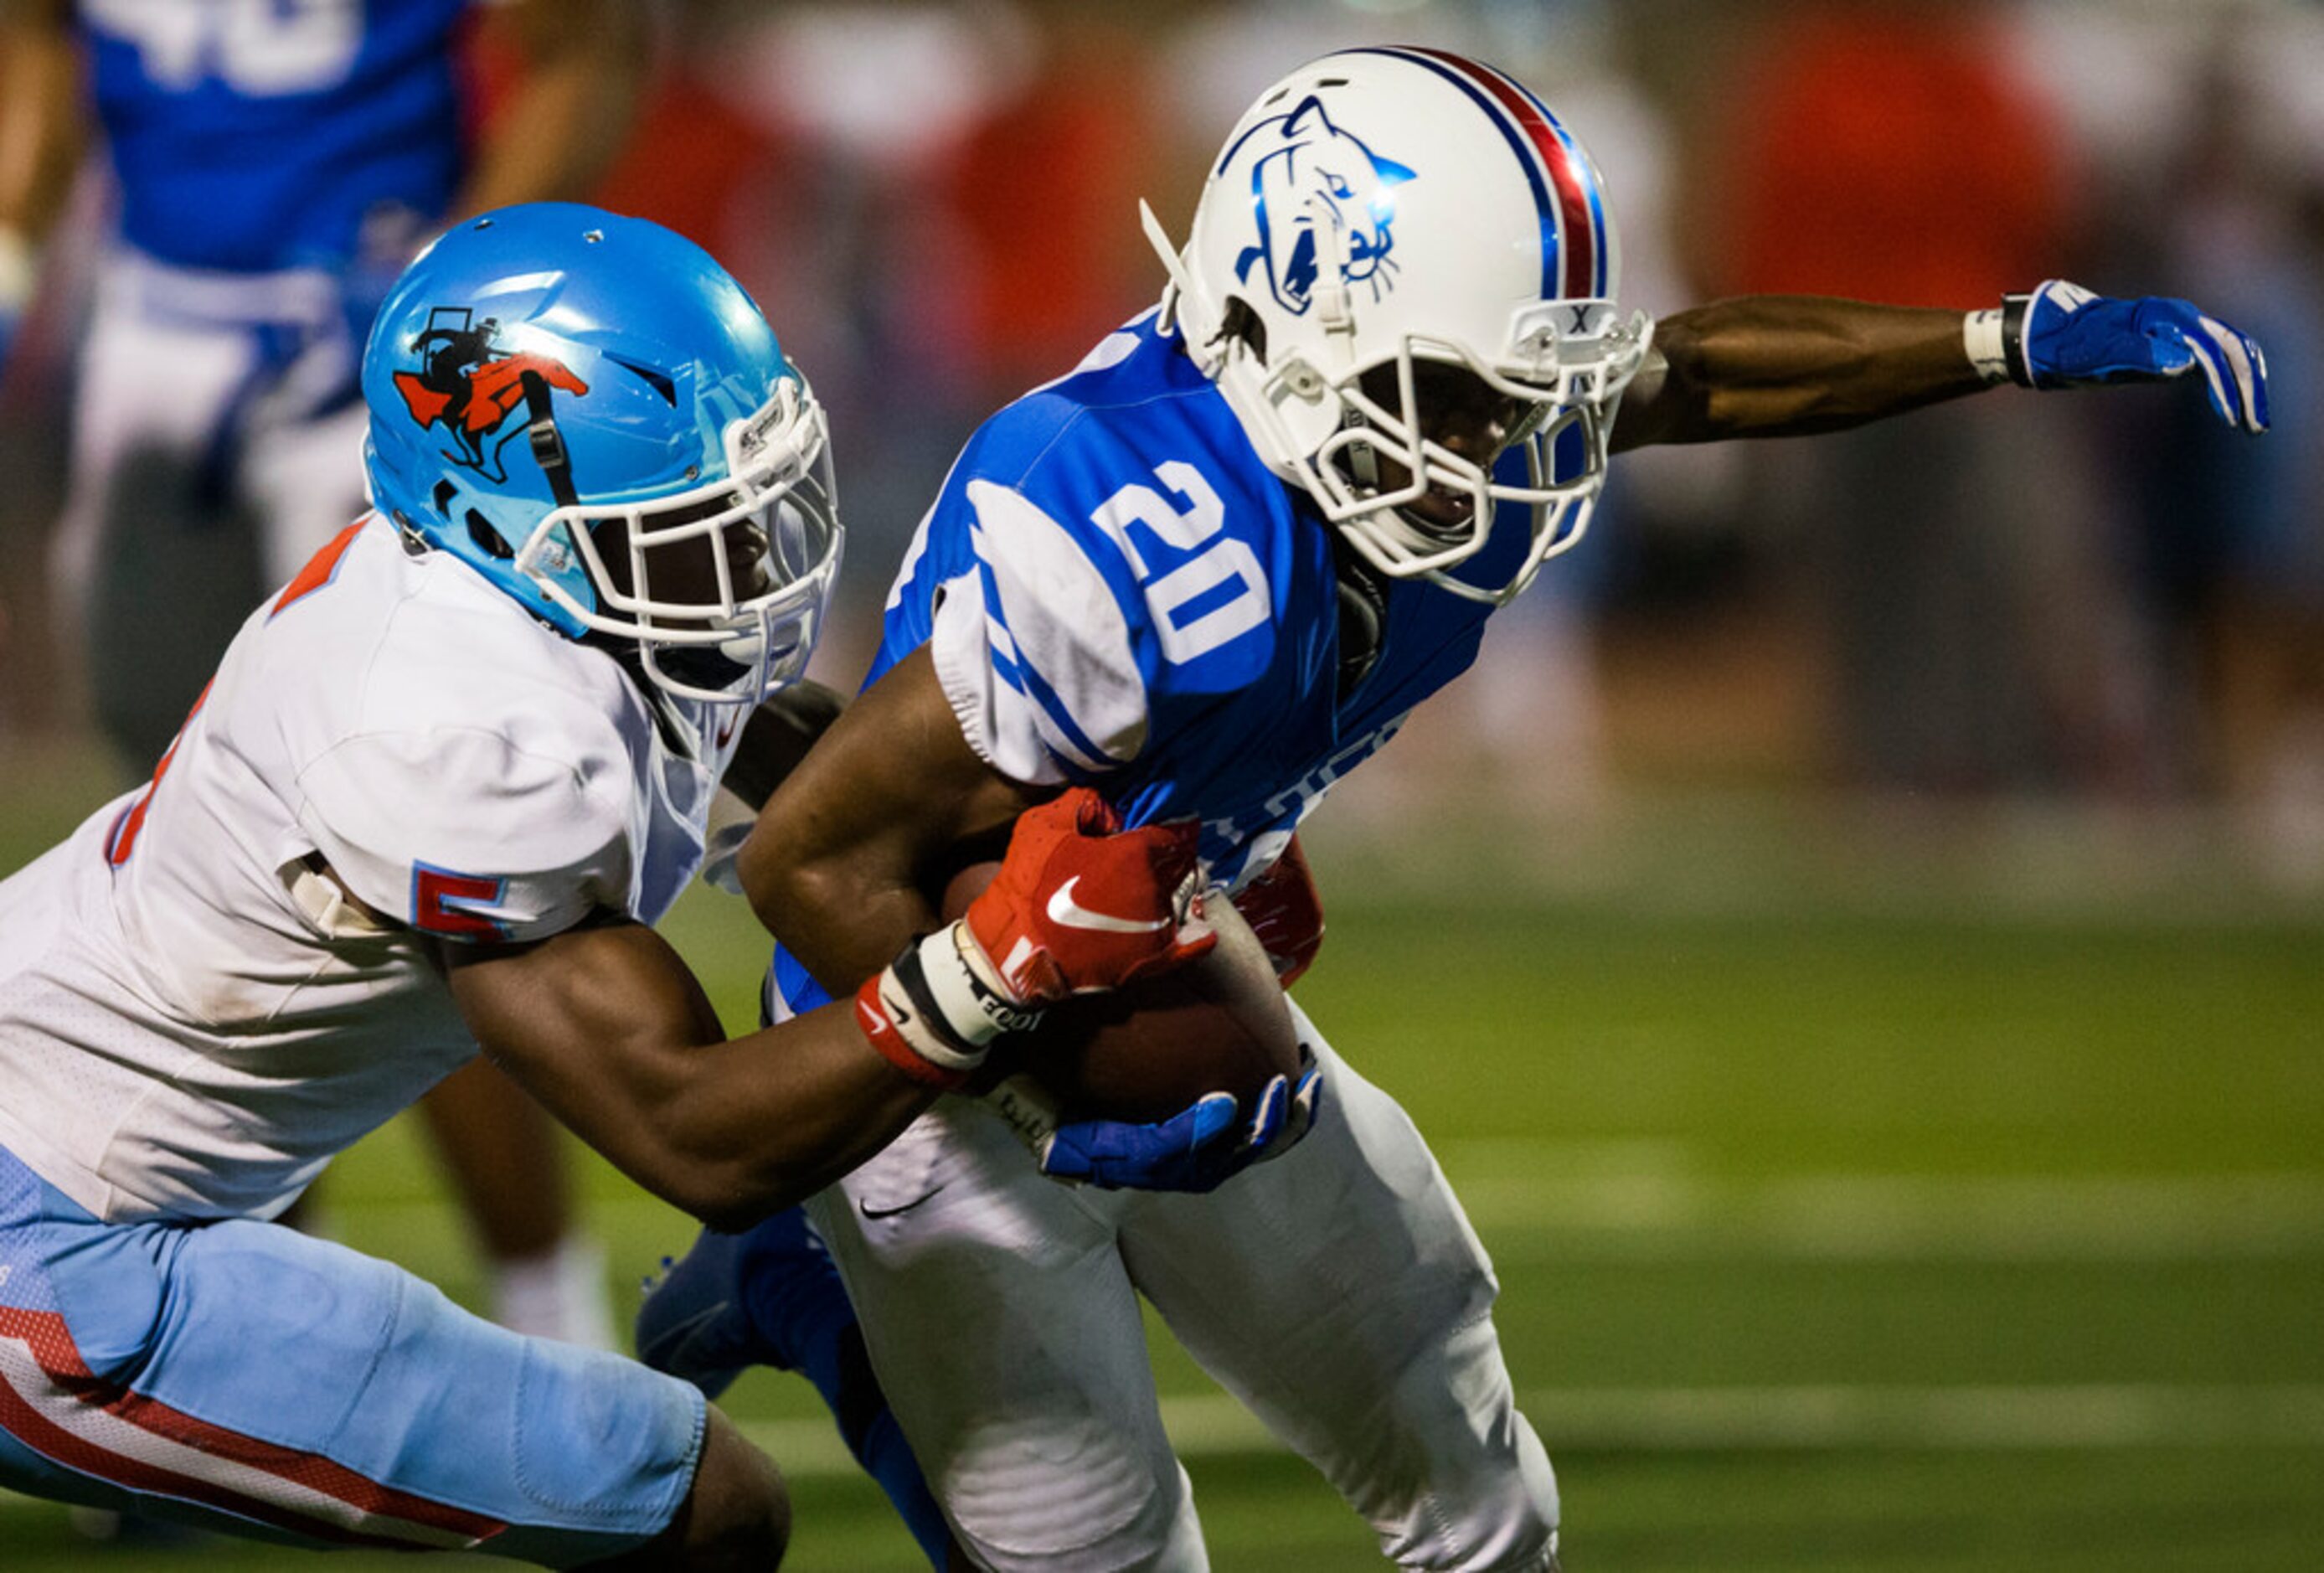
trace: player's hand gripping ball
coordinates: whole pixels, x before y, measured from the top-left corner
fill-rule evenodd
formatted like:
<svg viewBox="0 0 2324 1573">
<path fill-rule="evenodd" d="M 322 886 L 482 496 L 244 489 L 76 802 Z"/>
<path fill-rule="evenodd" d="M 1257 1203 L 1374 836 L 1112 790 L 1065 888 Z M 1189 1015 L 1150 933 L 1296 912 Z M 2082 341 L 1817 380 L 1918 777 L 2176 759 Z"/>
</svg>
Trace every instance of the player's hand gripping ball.
<svg viewBox="0 0 2324 1573">
<path fill-rule="evenodd" d="M 1234 905 L 1214 898 L 1204 910 L 1217 942 L 1206 952 L 1181 966 L 1135 978 L 1111 993 L 1073 998 L 1047 1009 L 1038 1029 L 1013 1036 L 996 1056 L 995 1071 L 1028 1074 L 1054 1097 L 1061 1119 L 1165 1122 L 1211 1094 L 1229 1093 L 1240 1107 L 1255 1109 L 1277 1077 L 1297 1083 L 1303 1070 L 1297 1036 L 1272 958 Z M 965 911 L 973 928 L 980 888 L 989 892 L 997 865 L 985 863 L 964 871 L 947 886 L 946 914 Z"/>
<path fill-rule="evenodd" d="M 1093 791 L 1079 788 L 1019 817 L 1006 856 L 984 885 L 940 930 L 910 941 L 890 967 L 866 981 L 856 995 L 859 1022 L 873 1047 L 906 1075 L 946 1090 L 957 1090 L 982 1069 L 997 1039 L 1031 1032 L 1050 1006 L 1157 974 L 1213 950 L 1217 938 L 1202 916 L 1196 827 L 1192 820 L 1124 830 L 1115 811 Z"/>
<path fill-rule="evenodd" d="M 1322 1067 L 1304 1048 L 1298 1077 L 1276 1076 L 1252 1099 L 1218 1091 L 1206 1095 L 1165 1121 L 1137 1123 L 1093 1118 L 1058 1123 L 1054 1112 L 1044 1112 L 1049 1096 L 1020 1075 L 987 1095 L 986 1103 L 1012 1123 L 1035 1153 L 1040 1172 L 1053 1178 L 1105 1188 L 1206 1193 L 1248 1168 L 1280 1156 L 1297 1143 L 1317 1121 L 1323 1101 Z"/>
<path fill-rule="evenodd" d="M 1089 789 L 1075 789 L 1019 817 L 1006 858 L 959 915 L 1016 1003 L 1046 1006 L 1076 995 L 1111 989 L 1174 967 L 1212 950 L 1216 938 L 1203 918 L 1195 826 L 1188 820 L 1125 830 L 1114 808 Z"/>
</svg>

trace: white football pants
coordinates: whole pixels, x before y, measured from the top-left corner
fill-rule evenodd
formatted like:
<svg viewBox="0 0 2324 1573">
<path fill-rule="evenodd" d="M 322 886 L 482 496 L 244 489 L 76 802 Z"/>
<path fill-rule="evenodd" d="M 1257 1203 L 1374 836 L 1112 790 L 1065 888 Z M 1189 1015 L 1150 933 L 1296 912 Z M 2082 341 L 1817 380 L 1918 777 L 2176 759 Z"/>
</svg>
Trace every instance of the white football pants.
<svg viewBox="0 0 2324 1573">
<path fill-rule="evenodd" d="M 1498 1287 L 1480 1244 L 1417 1131 L 1398 1106 L 1333 1053 L 1295 1004 L 1298 1028 L 1323 1067 L 1325 1095 L 1318 1124 L 1296 1147 L 1204 1196 L 1101 1191 L 1047 1180 L 1004 1124 L 977 1102 L 943 1099 L 892 1144 L 808 1206 L 846 1281 L 885 1391 L 960 1539 L 988 1568 L 1196 1571 L 1209 1566 L 1187 1481 L 1163 1431 L 1138 1300 L 1153 1302 L 1185 1347 L 1280 1439 L 1310 1460 L 1373 1526 L 1387 1557 L 1408 1568 L 1551 1569 L 1559 1499 L 1548 1457 L 1515 1402 L 1489 1314 Z"/>
</svg>

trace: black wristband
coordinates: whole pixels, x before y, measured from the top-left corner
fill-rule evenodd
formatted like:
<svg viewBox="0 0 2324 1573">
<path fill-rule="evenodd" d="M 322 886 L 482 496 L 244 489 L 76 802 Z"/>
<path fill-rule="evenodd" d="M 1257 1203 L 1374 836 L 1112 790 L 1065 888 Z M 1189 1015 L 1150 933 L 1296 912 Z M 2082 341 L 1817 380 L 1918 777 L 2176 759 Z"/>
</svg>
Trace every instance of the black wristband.
<svg viewBox="0 0 2324 1573">
<path fill-rule="evenodd" d="M 2038 386 L 2027 357 L 2024 341 L 2025 326 L 2034 295 L 2030 293 L 2004 295 L 2002 306 L 2001 339 L 2005 363 L 2009 377 L 2019 385 L 2031 388 Z"/>
</svg>

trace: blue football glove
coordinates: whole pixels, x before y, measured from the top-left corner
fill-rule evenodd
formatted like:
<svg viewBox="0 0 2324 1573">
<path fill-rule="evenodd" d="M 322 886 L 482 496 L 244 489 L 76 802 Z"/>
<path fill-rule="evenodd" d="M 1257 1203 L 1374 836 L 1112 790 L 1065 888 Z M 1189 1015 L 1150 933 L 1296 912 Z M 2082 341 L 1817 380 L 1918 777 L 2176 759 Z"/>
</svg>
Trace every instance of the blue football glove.
<svg viewBox="0 0 2324 1573">
<path fill-rule="evenodd" d="M 1287 1077 L 1277 1076 L 1263 1088 L 1248 1117 L 1232 1094 L 1211 1093 L 1167 1120 L 1148 1124 L 1093 1119 L 1056 1124 L 1046 1095 L 1022 1077 L 1010 1078 L 985 1097 L 1016 1128 L 1035 1153 L 1044 1175 L 1102 1188 L 1206 1193 L 1250 1165 L 1281 1155 L 1312 1127 L 1320 1106 L 1323 1082 L 1314 1057 L 1303 1051 L 1303 1068 L 1295 1086 Z"/>
<path fill-rule="evenodd" d="M 2122 299 L 2102 297 L 2066 281 L 2052 280 L 2026 295 L 2006 297 L 2000 315 L 2000 344 L 2008 376 L 2025 385 L 2040 388 L 2174 378 L 2200 367 L 2211 407 L 2222 421 L 2256 434 L 2269 427 L 2264 355 L 2255 339 L 2182 300 L 2161 297 Z"/>
</svg>

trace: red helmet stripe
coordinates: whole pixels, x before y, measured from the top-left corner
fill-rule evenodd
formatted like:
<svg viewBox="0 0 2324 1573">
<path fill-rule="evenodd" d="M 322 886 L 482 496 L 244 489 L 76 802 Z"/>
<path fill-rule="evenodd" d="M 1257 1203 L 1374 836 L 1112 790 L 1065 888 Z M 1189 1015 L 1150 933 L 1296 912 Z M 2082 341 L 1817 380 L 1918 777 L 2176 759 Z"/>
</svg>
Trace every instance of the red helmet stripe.
<svg viewBox="0 0 2324 1573">
<path fill-rule="evenodd" d="M 1603 257 L 1586 166 L 1568 135 L 1529 94 L 1499 73 L 1465 57 L 1438 49 L 1413 46 L 1408 50 L 1452 69 L 1481 88 L 1508 115 L 1534 151 L 1548 178 L 1556 202 L 1561 251 L 1560 295 L 1568 299 L 1587 299 L 1604 294 Z"/>
</svg>

